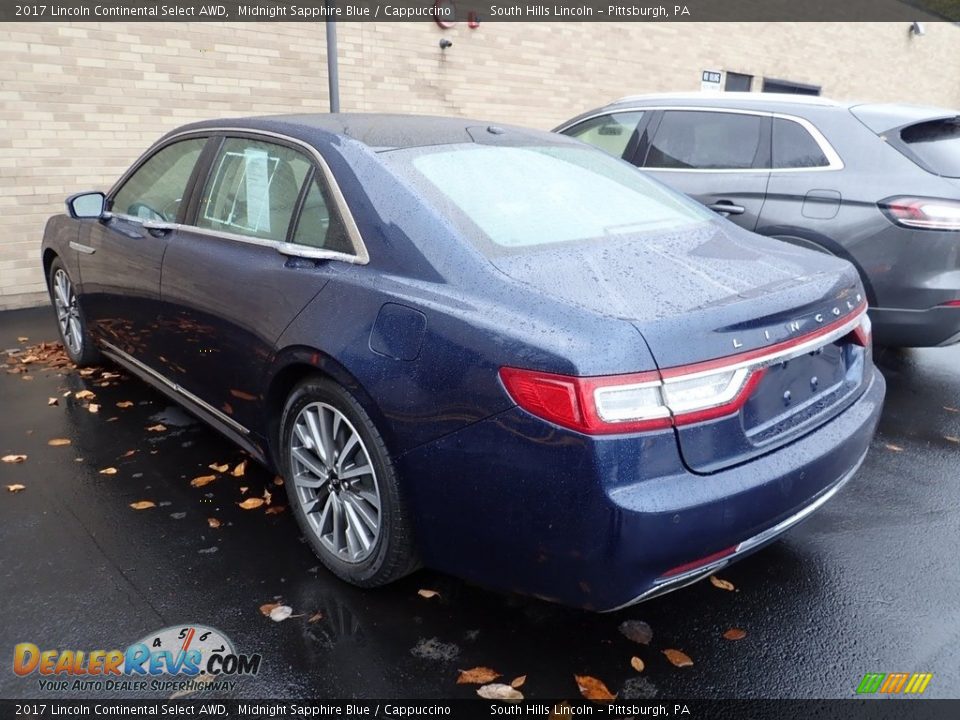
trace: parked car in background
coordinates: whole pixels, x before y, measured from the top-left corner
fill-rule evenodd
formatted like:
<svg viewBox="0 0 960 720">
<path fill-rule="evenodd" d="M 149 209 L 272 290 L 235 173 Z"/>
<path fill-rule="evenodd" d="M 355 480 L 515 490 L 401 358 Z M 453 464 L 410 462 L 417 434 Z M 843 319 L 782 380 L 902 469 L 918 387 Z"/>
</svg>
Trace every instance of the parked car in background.
<svg viewBox="0 0 960 720">
<path fill-rule="evenodd" d="M 960 342 L 960 111 L 895 104 L 840 103 L 818 97 L 751 93 L 685 94 L 631 96 L 583 114 L 559 126 L 555 131 L 583 140 L 628 161 L 748 230 L 847 259 L 858 268 L 869 298 L 876 342 L 893 346 L 941 346 Z"/>
<path fill-rule="evenodd" d="M 189 125 L 162 137 L 108 192 L 74 195 L 46 227 L 41 255 L 66 350 L 81 365 L 104 354 L 179 402 L 284 477 L 290 505 L 311 547 L 334 574 L 359 586 L 383 585 L 423 563 L 483 584 L 597 610 L 611 609 L 683 586 L 770 542 L 828 501 L 854 473 L 868 449 L 881 409 L 885 382 L 873 365 L 864 291 L 854 267 L 842 260 L 750 234 L 604 153 L 563 136 L 462 120 L 394 116 L 314 115 L 210 121 Z"/>
</svg>

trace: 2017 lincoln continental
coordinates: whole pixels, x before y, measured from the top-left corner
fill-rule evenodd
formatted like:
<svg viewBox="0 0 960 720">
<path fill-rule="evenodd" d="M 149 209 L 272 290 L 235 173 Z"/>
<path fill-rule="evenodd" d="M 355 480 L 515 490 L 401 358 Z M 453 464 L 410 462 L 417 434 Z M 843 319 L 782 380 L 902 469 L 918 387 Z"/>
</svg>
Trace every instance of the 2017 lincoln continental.
<svg viewBox="0 0 960 720">
<path fill-rule="evenodd" d="M 81 366 L 105 355 L 171 396 L 285 478 L 291 506 L 310 544 L 331 572 L 362 587 L 384 584 L 423 564 L 491 586 L 597 610 L 613 609 L 692 582 L 770 541 L 820 507 L 851 477 L 867 451 L 882 405 L 885 383 L 873 365 L 864 291 L 853 265 L 833 257 L 752 235 L 599 150 L 562 136 L 463 120 L 371 115 L 297 115 L 201 122 L 163 136 L 108 192 L 75 194 L 45 228 L 42 256 L 66 351 Z"/>
</svg>

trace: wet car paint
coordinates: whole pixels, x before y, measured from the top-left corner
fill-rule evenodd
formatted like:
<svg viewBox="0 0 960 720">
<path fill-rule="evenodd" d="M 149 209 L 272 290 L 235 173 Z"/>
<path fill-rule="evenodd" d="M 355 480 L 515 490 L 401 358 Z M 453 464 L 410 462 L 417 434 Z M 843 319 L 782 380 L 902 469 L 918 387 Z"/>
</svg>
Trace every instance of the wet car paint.
<svg viewBox="0 0 960 720">
<path fill-rule="evenodd" d="M 36 369 L 30 382 L 5 373 L 0 379 L 0 453 L 28 453 L 23 465 L 0 464 L 0 617 L 0 654 L 25 641 L 48 647 L 118 648 L 162 627 L 183 622 L 203 623 L 223 630 L 241 651 L 264 654 L 262 674 L 239 684 L 229 697 L 474 697 L 474 686 L 456 685 L 457 670 L 487 664 L 509 679 L 525 673 L 527 698 L 577 697 L 574 673 L 598 676 L 623 699 L 687 697 L 850 697 L 865 671 L 934 672 L 925 697 L 960 696 L 960 621 L 955 543 L 960 527 L 960 443 L 960 411 L 960 381 L 960 350 L 954 349 L 877 354 L 890 388 L 880 429 L 862 470 L 832 502 L 777 543 L 719 574 L 737 587 L 732 593 L 703 582 L 614 615 L 595 615 L 525 598 L 490 592 L 426 570 L 380 591 L 359 591 L 327 575 L 301 541 L 291 515 L 239 510 L 241 485 L 258 494 L 266 487 L 285 503 L 270 474 L 251 462 L 243 478 L 224 476 L 203 488 L 190 488 L 189 479 L 211 472 L 207 464 L 242 460 L 240 451 L 134 378 L 97 391 L 100 412 L 94 414 L 61 398 L 63 388 L 79 389 L 89 383 Z M 50 309 L 0 314 L 0 349 L 56 337 Z M 1 672 L 0 697 L 69 697 L 38 691 L 36 681 Z M 645 620 L 654 630 L 649 648 L 631 642 L 616 629 L 627 619 Z M 277 624 L 262 616 L 258 608 L 280 596 L 299 616 Z M 678 648 L 695 660 L 692 668 L 671 667 L 660 651 Z M 731 643 L 721 634 L 732 626 L 746 630 L 747 638 Z M 138 513 L 127 505 L 150 498 L 160 506 Z M 636 654 L 648 667 L 639 675 L 628 664 Z M 421 587 L 437 590 L 440 597 L 425 600 L 416 593 Z M 28 489 L 12 495 L 1 487 L 16 481 Z M 55 436 L 73 440 L 69 447 L 48 447 Z M 159 420 L 169 428 L 164 434 L 144 431 Z M 214 531 L 206 522 L 211 515 L 224 523 Z M 105 467 L 118 467 L 113 477 L 98 473 Z M 47 407 L 50 396 L 60 397 L 60 406 Z M 129 409 L 115 408 L 122 400 L 136 403 Z M 317 610 L 324 619 L 307 622 Z"/>
</svg>

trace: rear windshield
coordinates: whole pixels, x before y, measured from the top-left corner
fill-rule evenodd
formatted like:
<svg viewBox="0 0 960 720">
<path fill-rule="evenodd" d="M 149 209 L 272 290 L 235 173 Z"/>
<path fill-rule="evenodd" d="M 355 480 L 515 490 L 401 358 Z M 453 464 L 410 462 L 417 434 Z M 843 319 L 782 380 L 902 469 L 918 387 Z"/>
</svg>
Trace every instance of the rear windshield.
<svg viewBox="0 0 960 720">
<path fill-rule="evenodd" d="M 700 205 L 648 178 L 630 165 L 593 148 L 572 146 L 492 146 L 475 144 L 412 148 L 386 153 L 384 159 L 413 184 L 436 209 L 487 250 L 496 251 L 629 235 L 652 231 L 673 231 L 712 221 L 716 217 Z"/>
<path fill-rule="evenodd" d="M 936 174 L 953 178 L 960 177 L 960 117 L 914 124 L 900 131 L 901 140 L 907 148 L 919 161 L 924 168 Z"/>
</svg>

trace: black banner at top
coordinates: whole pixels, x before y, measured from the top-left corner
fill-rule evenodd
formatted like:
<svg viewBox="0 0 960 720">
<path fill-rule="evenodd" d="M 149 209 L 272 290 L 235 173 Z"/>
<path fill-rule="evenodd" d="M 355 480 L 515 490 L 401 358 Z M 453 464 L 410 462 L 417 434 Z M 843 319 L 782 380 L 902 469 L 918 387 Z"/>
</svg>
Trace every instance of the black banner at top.
<svg viewBox="0 0 960 720">
<path fill-rule="evenodd" d="M 516 0 L 275 0 L 38 0 L 34 2 L 15 0 L 0 0 L 0 21 L 39 22 L 179 21 L 286 22 L 351 21 L 434 22 L 446 28 L 460 22 L 474 25 L 490 22 L 672 22 L 775 21 L 807 22 L 820 21 L 960 21 L 960 0 L 727 0 Z"/>
</svg>

